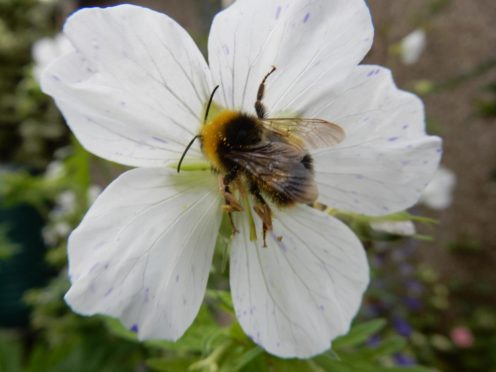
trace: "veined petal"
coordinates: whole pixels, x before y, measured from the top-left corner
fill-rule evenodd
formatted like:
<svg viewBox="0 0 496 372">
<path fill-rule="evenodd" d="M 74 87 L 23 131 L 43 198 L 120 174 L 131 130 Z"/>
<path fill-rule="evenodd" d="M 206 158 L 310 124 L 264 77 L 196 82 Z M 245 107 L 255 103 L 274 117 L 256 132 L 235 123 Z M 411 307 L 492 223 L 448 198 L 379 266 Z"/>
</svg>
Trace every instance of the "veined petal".
<svg viewBox="0 0 496 372">
<path fill-rule="evenodd" d="M 204 295 L 215 243 L 222 216 L 215 178 L 204 172 L 184 172 L 178 175 L 167 170 L 142 168 L 128 171 L 111 184 L 98 198 L 69 240 L 69 271 L 72 285 L 65 298 L 74 311 L 86 315 L 100 313 L 119 318 L 128 328 L 137 332 L 140 339 L 159 338 L 175 340 L 181 336 L 197 314 Z"/>
<path fill-rule="evenodd" d="M 295 106 L 304 104 L 307 100 L 308 93 L 319 87 L 323 80 L 332 85 L 344 79 L 358 64 L 370 48 L 373 36 L 373 29 L 369 11 L 363 0 L 315 0 L 311 1 L 291 0 L 238 0 L 231 6 L 216 16 L 213 22 L 209 39 L 209 60 L 214 81 L 221 85 L 220 99 L 225 106 L 250 112 L 254 111 L 253 106 L 255 102 L 259 85 L 272 66 L 278 68 L 267 82 L 266 96 L 264 100 L 269 112 L 274 113 L 286 111 L 294 112 Z"/>
<path fill-rule="evenodd" d="M 425 135 L 423 103 L 415 95 L 399 90 L 394 83 L 389 70 L 376 66 L 359 66 L 349 78 L 325 100 L 317 101 L 315 107 L 307 109 L 308 115 L 324 118 L 341 126 L 346 132 L 345 140 L 336 147 L 312 151 L 315 163 L 315 175 L 319 190 L 319 200 L 333 208 L 371 215 L 380 215 L 397 212 L 411 206 L 418 201 L 421 193 L 432 177 L 438 165 L 441 154 L 441 140 L 437 137 Z"/>
<path fill-rule="evenodd" d="M 419 98 L 413 94 L 398 89 L 395 84 L 390 70 L 380 66 L 370 65 L 359 65 L 347 79 L 337 86 L 333 87 L 327 86 L 328 94 L 325 96 L 313 96 L 313 104 L 304 109 L 304 117 L 316 117 L 328 120 L 339 125 L 345 130 L 346 136 L 340 146 L 344 147 L 373 140 L 395 137 L 401 140 L 425 136 L 425 121 L 423 104 Z"/>
<path fill-rule="evenodd" d="M 254 341 L 271 353 L 283 357 L 297 357 L 306 358 L 329 349 L 332 339 L 347 332 L 351 321 L 358 309 L 369 279 L 366 255 L 357 237 L 341 222 L 319 211 L 301 205 L 296 207 L 275 213 L 273 231 L 267 235 L 267 247 L 263 249 L 260 235 L 257 242 L 251 241 L 247 219 L 235 215 L 239 233 L 235 236 L 232 246 L 230 273 L 230 281 L 236 315 L 243 329 Z M 256 217 L 257 231 L 261 231 L 260 221 Z"/>
<path fill-rule="evenodd" d="M 43 90 L 54 97 L 75 134 L 87 149 L 102 157 L 128 165 L 153 167 L 161 166 L 170 161 L 177 161 L 185 147 L 198 130 L 202 121 L 201 114 L 212 87 L 209 69 L 202 55 L 186 31 L 166 15 L 136 6 L 123 5 L 104 9 L 92 8 L 80 10 L 68 19 L 63 30 L 78 51 L 53 63 L 43 77 L 42 83 Z M 201 155 L 197 144 L 192 150 L 192 154 Z"/>
</svg>

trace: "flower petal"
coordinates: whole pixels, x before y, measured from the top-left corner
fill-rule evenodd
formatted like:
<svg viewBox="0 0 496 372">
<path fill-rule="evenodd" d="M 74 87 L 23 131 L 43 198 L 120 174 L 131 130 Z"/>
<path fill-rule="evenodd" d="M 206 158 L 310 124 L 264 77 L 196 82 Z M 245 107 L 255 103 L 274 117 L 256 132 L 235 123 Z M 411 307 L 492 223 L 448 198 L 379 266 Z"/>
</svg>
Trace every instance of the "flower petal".
<svg viewBox="0 0 496 372">
<path fill-rule="evenodd" d="M 153 167 L 161 166 L 169 161 L 177 161 L 185 147 L 197 132 L 202 122 L 201 114 L 212 87 L 209 69 L 202 55 L 186 31 L 167 16 L 144 8 L 130 5 L 124 5 L 105 9 L 91 8 L 80 10 L 67 20 L 64 31 L 78 51 L 53 63 L 44 75 L 42 82 L 43 90 L 54 97 L 75 134 L 87 149 L 102 157 L 128 165 Z M 197 144 L 191 153 L 201 154 Z"/>
<path fill-rule="evenodd" d="M 340 221 L 306 206 L 300 206 L 275 213 L 273 232 L 267 235 L 267 247 L 263 248 L 260 239 L 256 242 L 251 241 L 247 220 L 236 216 L 239 232 L 233 241 L 231 257 L 230 279 L 234 305 L 237 317 L 245 332 L 257 343 L 271 353 L 283 357 L 309 357 L 327 350 L 332 339 L 347 332 L 351 321 L 358 309 L 369 279 L 366 255 L 357 237 Z M 260 221 L 257 217 L 257 232 L 261 231 Z"/>
<path fill-rule="evenodd" d="M 205 291 L 217 234 L 221 221 L 220 201 L 216 187 L 215 178 L 204 172 L 184 172 L 179 175 L 166 170 L 142 168 L 129 171 L 118 178 L 99 196 L 79 227 L 72 234 L 69 241 L 69 269 L 72 285 L 65 298 L 74 311 L 87 315 L 100 313 L 119 318 L 127 327 L 137 332 L 140 339 L 159 338 L 175 340 L 181 336 L 197 314 Z"/>
<path fill-rule="evenodd" d="M 268 81 L 264 102 L 270 112 L 293 111 L 295 104 L 300 101 L 306 101 L 307 94 L 318 87 L 324 79 L 330 85 L 345 78 L 358 64 L 370 48 L 373 36 L 373 29 L 369 11 L 363 0 L 318 0 L 310 1 L 286 0 L 238 0 L 231 6 L 216 16 L 213 22 L 209 40 L 209 60 L 214 80 L 221 85 L 222 91 L 219 98 L 225 106 L 250 112 L 254 112 L 253 106 L 255 102 L 258 88 L 263 78 L 270 70 L 272 65 L 278 68 Z"/>
<path fill-rule="evenodd" d="M 346 132 L 345 140 L 336 147 L 312 151 L 314 159 L 316 180 L 319 188 L 319 200 L 333 208 L 371 215 L 381 215 L 403 210 L 417 202 L 422 191 L 432 177 L 439 163 L 441 152 L 441 141 L 438 137 L 426 136 L 424 128 L 424 112 L 422 102 L 414 95 L 400 90 L 395 86 L 389 70 L 375 66 L 359 66 L 346 82 L 325 101 L 317 101 L 315 107 L 308 110 L 308 115 L 324 118 L 341 126 Z"/>
</svg>

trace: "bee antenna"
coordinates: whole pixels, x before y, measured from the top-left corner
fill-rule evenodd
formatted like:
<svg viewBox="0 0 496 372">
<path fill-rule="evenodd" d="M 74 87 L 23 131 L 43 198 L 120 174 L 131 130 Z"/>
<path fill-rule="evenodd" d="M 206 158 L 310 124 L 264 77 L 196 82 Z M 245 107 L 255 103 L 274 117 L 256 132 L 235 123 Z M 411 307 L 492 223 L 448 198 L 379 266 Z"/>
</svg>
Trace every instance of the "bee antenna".
<svg viewBox="0 0 496 372">
<path fill-rule="evenodd" d="M 193 137 L 193 138 L 189 143 L 185 149 L 179 161 L 177 168 L 177 173 L 181 173 L 180 172 L 181 165 L 184 159 L 184 158 L 196 139 L 201 137 L 201 135 L 197 135 Z M 214 97 L 215 93 L 219 87 L 219 85 L 217 85 L 213 90 L 211 94 L 208 102 L 204 119 L 204 123 L 206 123 L 211 105 Z"/>
<path fill-rule="evenodd" d="M 217 85 L 213 90 L 211 94 L 208 102 L 204 119 L 204 123 L 206 123 L 208 116 L 209 112 L 215 93 L 219 87 L 219 85 Z"/>
<path fill-rule="evenodd" d="M 177 167 L 177 173 L 181 172 L 180 171 L 180 168 L 184 158 L 190 148 L 193 144 L 196 139 L 200 137 L 201 137 L 201 135 L 197 135 L 193 137 L 193 138 L 189 143 L 185 149 L 181 157 Z"/>
</svg>

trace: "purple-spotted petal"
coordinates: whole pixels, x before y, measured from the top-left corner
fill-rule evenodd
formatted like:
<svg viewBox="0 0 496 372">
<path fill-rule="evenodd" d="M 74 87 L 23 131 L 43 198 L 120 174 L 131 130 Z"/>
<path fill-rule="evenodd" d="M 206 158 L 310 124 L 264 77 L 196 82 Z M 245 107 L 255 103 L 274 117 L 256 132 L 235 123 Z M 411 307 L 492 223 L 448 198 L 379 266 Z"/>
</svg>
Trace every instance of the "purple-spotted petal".
<svg viewBox="0 0 496 372">
<path fill-rule="evenodd" d="M 59 60 L 50 66 L 42 78 L 42 89 L 55 99 L 71 128 L 83 145 L 90 151 L 102 157 L 128 165 L 154 167 L 177 161 L 187 144 L 198 131 L 202 121 L 201 113 L 212 88 L 209 69 L 202 55 L 186 31 L 167 16 L 144 8 L 130 5 L 123 5 L 109 8 L 88 8 L 76 12 L 65 24 L 64 31 L 77 51 Z M 191 151 L 191 156 L 200 156 L 199 146 L 195 144 Z"/>
<path fill-rule="evenodd" d="M 415 95 L 399 90 L 394 83 L 389 70 L 375 66 L 359 66 L 349 78 L 325 100 L 316 100 L 315 105 L 307 109 L 307 115 L 323 118 L 341 126 L 346 134 L 344 141 L 335 147 L 312 151 L 315 162 L 315 174 L 319 189 L 319 199 L 331 207 L 371 215 L 381 215 L 396 212 L 409 207 L 418 201 L 420 195 L 437 168 L 441 154 L 441 140 L 437 137 L 425 135 L 423 103 Z"/>
<path fill-rule="evenodd" d="M 334 338 L 348 331 L 351 321 L 358 309 L 369 279 L 366 255 L 358 238 L 340 221 L 306 206 L 300 206 L 281 211 L 274 210 L 273 231 L 267 235 L 267 247 L 262 247 L 261 224 L 256 216 L 258 240 L 251 242 L 248 221 L 244 216 L 236 216 L 236 222 L 240 232 L 234 238 L 231 256 L 230 279 L 233 301 L 237 317 L 244 331 L 258 344 L 271 353 L 281 357 L 309 357 L 327 350 Z"/>
<path fill-rule="evenodd" d="M 79 226 L 71 235 L 69 241 L 69 271 L 71 279 L 71 287 L 65 298 L 74 311 L 86 315 L 100 313 L 118 318 L 130 329 L 136 332 L 140 339 L 158 338 L 175 340 L 181 336 L 196 316 L 204 295 L 215 243 L 221 219 L 220 202 L 215 178 L 204 172 L 184 172 L 178 175 L 171 171 L 162 169 L 142 168 L 127 172 L 114 181 L 97 199 Z"/>
<path fill-rule="evenodd" d="M 222 87 L 218 99 L 227 107 L 252 112 L 259 85 L 272 66 L 278 68 L 267 82 L 265 103 L 270 114 L 285 111 L 294 112 L 295 107 L 308 101 L 308 93 L 318 89 L 324 80 L 331 85 L 343 80 L 358 64 L 370 48 L 373 36 L 373 29 L 369 11 L 363 0 L 317 0 L 311 1 L 289 0 L 239 0 L 215 17 L 209 38 L 209 60 L 214 81 Z"/>
</svg>

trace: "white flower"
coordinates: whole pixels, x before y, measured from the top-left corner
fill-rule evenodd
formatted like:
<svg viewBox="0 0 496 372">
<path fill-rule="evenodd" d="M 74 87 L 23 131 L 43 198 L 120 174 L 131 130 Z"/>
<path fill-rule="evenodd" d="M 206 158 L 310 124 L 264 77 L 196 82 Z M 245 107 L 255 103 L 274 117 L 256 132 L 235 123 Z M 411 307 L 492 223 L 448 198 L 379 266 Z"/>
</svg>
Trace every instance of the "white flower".
<svg viewBox="0 0 496 372">
<path fill-rule="evenodd" d="M 57 242 L 59 238 L 59 237 L 53 226 L 47 225 L 42 228 L 42 238 L 44 242 L 47 246 L 54 246 Z"/>
<path fill-rule="evenodd" d="M 439 167 L 430 183 L 427 186 L 421 196 L 420 201 L 422 203 L 433 209 L 445 209 L 451 205 L 453 197 L 453 191 L 456 184 L 456 176 L 452 171 L 444 167 Z"/>
<path fill-rule="evenodd" d="M 51 162 L 50 162 L 47 167 L 44 175 L 46 179 L 51 180 L 55 180 L 60 178 L 64 176 L 65 174 L 65 170 L 63 162 L 59 160 L 55 160 Z"/>
<path fill-rule="evenodd" d="M 56 209 L 61 212 L 60 213 L 65 215 L 73 213 L 75 211 L 76 207 L 77 200 L 76 199 L 76 195 L 73 191 L 69 190 L 67 190 L 62 192 L 57 196 L 56 201 Z"/>
<path fill-rule="evenodd" d="M 75 51 L 71 43 L 63 34 L 59 34 L 52 38 L 47 37 L 39 40 L 33 44 L 32 50 L 32 54 L 35 64 L 33 72 L 35 77 L 38 82 L 41 80 L 41 75 L 44 69 L 48 67 L 50 63 L 51 63 L 63 55 Z"/>
<path fill-rule="evenodd" d="M 42 236 L 44 241 L 47 245 L 52 246 L 56 244 L 60 239 L 66 239 L 69 234 L 71 230 L 71 226 L 67 222 L 63 221 L 58 221 L 48 225 L 44 226 L 42 230 Z"/>
<path fill-rule="evenodd" d="M 400 57 L 402 62 L 407 65 L 412 65 L 418 61 L 425 48 L 426 44 L 426 32 L 422 29 L 416 29 L 405 37 L 402 40 L 400 44 Z"/>
<path fill-rule="evenodd" d="M 84 314 L 105 313 L 119 318 L 142 339 L 159 338 L 174 340 L 180 337 L 195 318 L 204 295 L 222 212 L 217 176 L 208 171 L 182 171 L 179 175 L 173 168 L 190 141 L 202 127 L 204 107 L 215 85 L 221 85 L 215 99 L 220 106 L 253 114 L 259 84 L 272 65 L 278 67 L 267 83 L 265 102 L 270 116 L 290 112 L 309 118 L 322 118 L 339 124 L 346 132 L 345 141 L 332 148 L 311 149 L 320 201 L 332 207 L 363 214 L 380 215 L 400 211 L 415 203 L 437 166 L 441 152 L 439 138 L 425 136 L 423 105 L 416 96 L 396 89 L 389 71 L 379 66 L 357 66 L 372 45 L 373 31 L 369 10 L 362 0 L 239 0 L 214 18 L 209 39 L 209 65 L 187 33 L 171 19 L 148 9 L 127 5 L 104 9 L 93 8 L 79 11 L 66 22 L 64 30 L 77 51 L 60 59 L 47 70 L 42 79 L 43 90 L 53 96 L 79 140 L 90 151 L 110 160 L 139 168 L 124 173 L 102 193 L 69 239 L 69 267 L 72 285 L 65 299 L 75 311 Z M 369 281 L 367 258 L 357 237 L 342 222 L 305 205 L 273 210 L 273 231 L 267 235 L 267 248 L 262 248 L 260 219 L 253 212 L 259 239 L 250 241 L 247 211 L 233 213 L 238 230 L 231 243 L 230 282 L 235 311 L 242 328 L 253 340 L 271 353 L 284 357 L 308 357 L 328 349 L 332 339 L 347 332 Z M 206 160 L 197 141 L 186 157 Z"/>
</svg>

